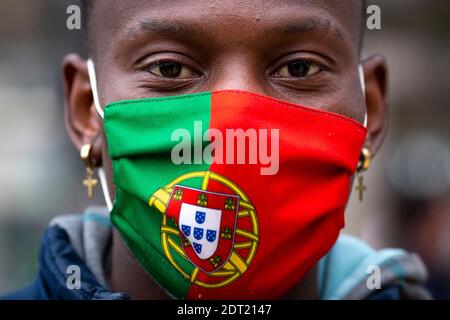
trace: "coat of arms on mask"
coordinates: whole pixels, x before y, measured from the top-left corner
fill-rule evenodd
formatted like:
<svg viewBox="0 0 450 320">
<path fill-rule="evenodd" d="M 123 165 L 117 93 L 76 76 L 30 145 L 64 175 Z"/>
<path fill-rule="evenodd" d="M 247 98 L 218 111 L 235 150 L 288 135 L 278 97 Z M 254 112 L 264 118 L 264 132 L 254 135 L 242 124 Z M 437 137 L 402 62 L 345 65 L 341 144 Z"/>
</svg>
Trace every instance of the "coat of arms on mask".
<svg viewBox="0 0 450 320">
<path fill-rule="evenodd" d="M 149 205 L 158 209 L 163 215 L 161 234 L 163 246 L 166 255 L 172 263 L 180 272 L 185 273 L 178 265 L 174 256 L 174 251 L 190 262 L 195 266 L 193 273 L 184 275 L 194 283 L 201 286 L 206 283 L 199 279 L 198 275 L 201 271 L 203 277 L 216 280 L 211 284 L 209 280 L 206 286 L 219 287 L 229 284 L 241 276 L 249 267 L 255 255 L 259 240 L 259 229 L 255 209 L 246 195 L 236 184 L 224 177 L 209 171 L 207 172 L 194 172 L 183 175 L 157 191 L 150 197 Z M 197 188 L 191 187 L 192 178 L 201 181 L 201 186 Z M 214 186 L 220 186 L 220 192 L 216 192 Z"/>
</svg>

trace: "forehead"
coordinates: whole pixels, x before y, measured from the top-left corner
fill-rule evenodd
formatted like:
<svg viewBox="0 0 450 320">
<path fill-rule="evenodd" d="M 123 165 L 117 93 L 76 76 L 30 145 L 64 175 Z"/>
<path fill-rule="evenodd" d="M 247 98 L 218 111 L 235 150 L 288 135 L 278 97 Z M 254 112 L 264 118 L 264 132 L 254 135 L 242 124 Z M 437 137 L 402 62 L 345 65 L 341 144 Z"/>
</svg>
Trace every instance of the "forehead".
<svg viewBox="0 0 450 320">
<path fill-rule="evenodd" d="M 96 0 L 90 16 L 91 39 L 95 42 L 95 46 L 105 46 L 109 44 L 139 37 L 143 35 L 150 34 L 162 37 L 177 36 L 183 39 L 195 39 L 220 44 L 221 40 L 229 45 L 240 45 L 249 41 L 273 37 L 283 37 L 295 34 L 306 34 L 337 38 L 357 46 L 359 42 L 362 9 L 360 0 L 265 0 L 192 0 L 188 1 L 180 0 L 128 0 Z"/>
</svg>

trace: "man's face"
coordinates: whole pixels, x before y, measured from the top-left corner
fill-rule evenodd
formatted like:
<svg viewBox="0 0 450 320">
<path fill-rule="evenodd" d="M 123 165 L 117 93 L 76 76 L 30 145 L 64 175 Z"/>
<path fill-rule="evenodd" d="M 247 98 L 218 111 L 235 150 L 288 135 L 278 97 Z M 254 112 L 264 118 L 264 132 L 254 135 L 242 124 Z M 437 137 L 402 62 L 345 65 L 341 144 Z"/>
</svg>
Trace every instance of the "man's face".
<svg viewBox="0 0 450 320">
<path fill-rule="evenodd" d="M 226 89 L 248 90 L 306 106 L 333 111 L 363 121 L 365 105 L 357 74 L 362 9 L 359 1 L 290 1 L 238 0 L 216 1 L 207 0 L 185 1 L 109 1 L 96 1 L 90 21 L 94 60 L 98 71 L 100 100 L 103 106 L 112 101 Z"/>
<path fill-rule="evenodd" d="M 201 0 L 181 1 L 175 0 L 147 1 L 99 0 L 94 2 L 89 22 L 89 33 L 92 55 L 97 70 L 99 97 L 103 106 L 113 101 L 228 89 L 246 90 L 270 96 L 297 104 L 338 113 L 362 122 L 367 108 L 359 81 L 358 72 L 362 9 L 360 0 L 291 0 L 276 1 L 254 0 Z M 103 163 L 108 172 L 111 164 L 107 156 L 106 142 L 103 138 Z"/>
</svg>

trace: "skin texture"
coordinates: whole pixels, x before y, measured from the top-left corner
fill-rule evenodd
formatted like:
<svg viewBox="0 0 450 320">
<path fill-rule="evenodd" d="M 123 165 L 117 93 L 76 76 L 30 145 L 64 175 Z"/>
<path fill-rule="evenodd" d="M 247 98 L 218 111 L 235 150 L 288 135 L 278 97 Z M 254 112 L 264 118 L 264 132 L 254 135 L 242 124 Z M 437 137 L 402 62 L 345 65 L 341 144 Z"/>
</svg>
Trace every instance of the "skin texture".
<svg viewBox="0 0 450 320">
<path fill-rule="evenodd" d="M 235 89 L 251 91 L 299 104 L 338 113 L 363 122 L 366 106 L 369 117 L 366 145 L 375 155 L 381 145 L 387 128 L 387 68 L 383 56 L 373 55 L 363 62 L 366 86 L 366 101 L 361 89 L 358 76 L 362 8 L 359 0 L 345 1 L 330 0 L 296 1 L 231 0 L 151 1 L 96 0 L 89 19 L 89 44 L 96 67 L 100 102 L 103 106 L 114 101 L 228 89 Z M 110 193 L 114 200 L 111 166 L 102 121 L 95 111 L 85 60 L 75 54 L 65 56 L 62 69 L 65 88 L 67 129 L 75 147 L 79 150 L 84 143 L 94 144 L 92 159 L 98 166 L 103 165 L 107 174 Z M 123 243 L 118 233 L 114 231 L 110 281 L 113 290 L 125 292 L 138 299 L 167 298 L 165 292 L 146 274 Z M 313 269 L 286 298 L 317 298 L 314 278 L 317 270 Z M 183 65 L 181 75 L 175 78 L 165 78 L 157 64 L 159 60 Z M 291 76 L 288 66 L 299 61 L 308 61 L 307 74 Z"/>
</svg>

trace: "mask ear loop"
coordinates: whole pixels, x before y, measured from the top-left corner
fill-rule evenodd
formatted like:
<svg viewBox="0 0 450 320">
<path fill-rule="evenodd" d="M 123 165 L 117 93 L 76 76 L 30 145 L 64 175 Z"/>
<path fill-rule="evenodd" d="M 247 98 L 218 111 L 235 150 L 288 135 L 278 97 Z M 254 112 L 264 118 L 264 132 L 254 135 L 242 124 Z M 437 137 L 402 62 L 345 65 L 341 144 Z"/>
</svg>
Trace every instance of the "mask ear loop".
<svg viewBox="0 0 450 320">
<path fill-rule="evenodd" d="M 366 88 L 365 81 L 364 70 L 362 64 L 359 64 L 358 66 L 358 70 L 361 87 L 364 95 L 365 100 L 366 98 Z M 368 117 L 367 106 L 366 107 L 364 122 L 364 127 L 367 128 L 368 121 Z"/>
<path fill-rule="evenodd" d="M 96 108 L 97 112 L 102 119 L 104 119 L 104 112 L 100 105 L 97 87 L 97 82 L 94 63 L 91 59 L 87 59 L 87 65 L 88 71 L 91 87 L 91 92 L 92 90 L 94 104 Z M 112 210 L 113 206 L 108 188 L 106 176 L 104 169 L 102 167 L 98 169 L 98 173 L 100 180 L 103 193 L 106 204 L 109 212 L 113 211 Z"/>
<path fill-rule="evenodd" d="M 102 167 L 98 169 L 98 173 L 100 180 L 103 193 L 105 201 L 106 204 L 109 212 L 111 212 L 113 208 L 113 205 L 110 196 L 107 184 L 106 176 L 103 168 Z"/>
<path fill-rule="evenodd" d="M 87 60 L 87 65 L 91 88 L 93 95 L 93 99 L 97 112 L 102 119 L 104 119 L 104 112 L 100 105 L 97 87 L 97 82 L 95 68 L 93 61 L 90 59 Z"/>
</svg>

